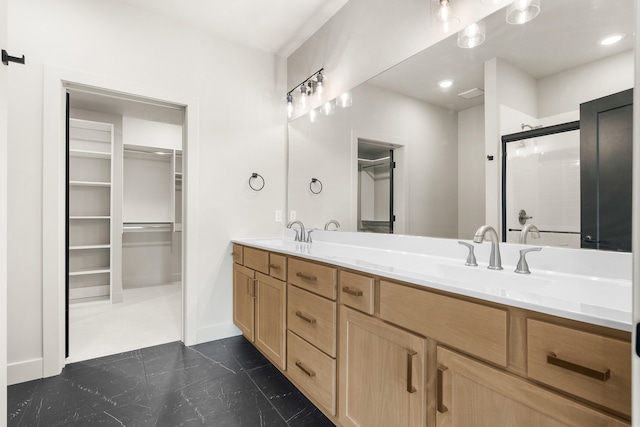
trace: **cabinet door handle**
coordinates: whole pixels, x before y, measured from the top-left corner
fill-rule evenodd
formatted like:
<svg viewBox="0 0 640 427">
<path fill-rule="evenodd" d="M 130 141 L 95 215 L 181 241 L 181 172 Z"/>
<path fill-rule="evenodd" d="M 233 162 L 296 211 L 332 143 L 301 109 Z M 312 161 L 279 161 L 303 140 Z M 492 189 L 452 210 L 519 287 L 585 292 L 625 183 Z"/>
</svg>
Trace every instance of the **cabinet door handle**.
<svg viewBox="0 0 640 427">
<path fill-rule="evenodd" d="M 358 297 L 363 295 L 363 292 L 360 290 L 355 290 L 351 289 L 348 287 L 343 287 L 342 290 L 343 292 L 348 294 L 354 296 Z"/>
<path fill-rule="evenodd" d="M 296 311 L 295 315 L 310 324 L 314 324 L 316 323 L 316 319 L 307 315 L 300 311 Z"/>
<path fill-rule="evenodd" d="M 269 267 L 275 270 L 279 270 L 282 268 L 279 265 L 275 264 L 269 264 Z"/>
<path fill-rule="evenodd" d="M 555 353 L 552 352 L 547 355 L 547 363 L 590 377 L 604 382 L 610 378 L 610 369 L 606 369 L 605 371 L 600 371 L 593 369 L 580 365 L 558 358 Z"/>
<path fill-rule="evenodd" d="M 315 282 L 317 281 L 317 277 L 315 276 L 305 274 L 301 272 L 297 272 L 296 275 L 297 277 L 302 278 L 302 279 L 308 281 Z"/>
<path fill-rule="evenodd" d="M 418 390 L 412 385 L 413 363 L 413 356 L 417 354 L 415 351 L 408 351 L 407 354 L 407 392 L 410 393 L 414 393 Z"/>
<path fill-rule="evenodd" d="M 312 378 L 316 376 L 315 372 L 303 366 L 302 362 L 298 360 L 298 361 L 295 362 L 295 365 L 308 376 Z"/>
<path fill-rule="evenodd" d="M 448 368 L 442 365 L 437 367 L 437 411 L 444 414 L 444 413 L 448 412 L 448 408 L 443 404 L 443 380 L 444 382 L 443 374 Z"/>
</svg>

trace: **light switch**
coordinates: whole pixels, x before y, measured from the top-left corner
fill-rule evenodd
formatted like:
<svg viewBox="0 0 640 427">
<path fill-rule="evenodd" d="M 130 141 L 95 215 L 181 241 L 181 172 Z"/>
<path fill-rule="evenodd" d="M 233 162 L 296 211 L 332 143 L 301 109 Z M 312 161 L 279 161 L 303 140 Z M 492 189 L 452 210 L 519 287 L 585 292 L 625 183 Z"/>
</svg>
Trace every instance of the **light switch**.
<svg viewBox="0 0 640 427">
<path fill-rule="evenodd" d="M 277 222 L 278 223 L 282 221 L 282 211 L 280 210 L 276 210 L 275 213 L 275 222 Z"/>
<path fill-rule="evenodd" d="M 289 221 L 295 221 L 296 219 L 296 211 L 290 211 L 289 217 Z"/>
</svg>

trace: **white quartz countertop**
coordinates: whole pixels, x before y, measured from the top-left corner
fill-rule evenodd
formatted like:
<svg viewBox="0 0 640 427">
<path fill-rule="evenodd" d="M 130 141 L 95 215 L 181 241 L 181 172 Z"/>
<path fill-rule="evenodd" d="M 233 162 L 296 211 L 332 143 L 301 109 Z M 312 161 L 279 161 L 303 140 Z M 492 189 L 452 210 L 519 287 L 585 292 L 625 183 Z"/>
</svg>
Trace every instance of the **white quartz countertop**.
<svg viewBox="0 0 640 427">
<path fill-rule="evenodd" d="M 598 251 L 545 248 L 540 252 L 528 253 L 527 258 L 532 274 L 526 275 L 514 273 L 521 245 L 501 244 L 504 271 L 487 270 L 489 242 L 475 246 L 479 267 L 465 266 L 466 248 L 458 245 L 456 240 L 397 236 L 397 240 L 389 240 L 390 236 L 384 237 L 355 237 L 350 240 L 348 234 L 356 235 L 361 233 L 338 233 L 315 232 L 313 243 L 294 242 L 292 236 L 269 238 L 241 238 L 231 240 L 235 243 L 334 265 L 418 285 L 493 302 L 630 332 L 632 328 L 632 286 L 630 278 L 630 254 L 603 253 Z M 562 263 L 558 269 L 553 268 L 554 262 Z M 607 269 L 613 269 L 609 275 Z"/>
</svg>

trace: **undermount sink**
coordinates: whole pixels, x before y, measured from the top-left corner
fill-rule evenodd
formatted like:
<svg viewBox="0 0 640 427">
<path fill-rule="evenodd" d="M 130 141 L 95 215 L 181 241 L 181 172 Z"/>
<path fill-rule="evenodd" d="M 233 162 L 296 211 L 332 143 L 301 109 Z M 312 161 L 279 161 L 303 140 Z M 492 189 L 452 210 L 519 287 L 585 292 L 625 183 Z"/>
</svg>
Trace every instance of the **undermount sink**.
<svg viewBox="0 0 640 427">
<path fill-rule="evenodd" d="M 534 275 L 523 275 L 505 270 L 489 270 L 481 266 L 473 267 L 461 265 L 447 264 L 438 264 L 437 268 L 441 273 L 443 279 L 447 280 L 454 281 L 459 285 L 470 288 L 479 287 L 498 289 L 502 289 L 507 291 L 532 292 L 537 293 L 542 289 L 550 285 L 552 281 L 546 278 L 535 277 Z"/>
</svg>

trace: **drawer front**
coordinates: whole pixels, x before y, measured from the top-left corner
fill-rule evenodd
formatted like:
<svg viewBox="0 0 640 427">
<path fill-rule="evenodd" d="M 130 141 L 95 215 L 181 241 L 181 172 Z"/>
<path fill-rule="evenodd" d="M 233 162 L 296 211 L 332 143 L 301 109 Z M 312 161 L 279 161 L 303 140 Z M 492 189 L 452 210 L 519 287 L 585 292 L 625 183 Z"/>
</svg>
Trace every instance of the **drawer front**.
<svg viewBox="0 0 640 427">
<path fill-rule="evenodd" d="M 287 257 L 273 253 L 270 253 L 269 260 L 269 274 L 273 277 L 283 281 L 287 281 Z"/>
<path fill-rule="evenodd" d="M 380 281 L 380 318 L 430 338 L 504 367 L 507 367 L 507 337 L 508 313 L 503 310 L 432 293 L 424 290 L 384 281 Z"/>
<path fill-rule="evenodd" d="M 342 271 L 340 272 L 339 287 L 340 303 L 372 315 L 374 314 L 374 279 L 363 275 Z"/>
<path fill-rule="evenodd" d="M 331 356 L 335 358 L 336 352 L 336 303 L 291 285 L 288 286 L 288 329 L 294 332 L 312 344 Z"/>
<path fill-rule="evenodd" d="M 336 297 L 336 284 L 337 270 L 334 268 L 296 259 L 288 259 L 288 281 L 300 287 L 335 301 Z"/>
<path fill-rule="evenodd" d="M 535 380 L 609 408 L 625 415 L 631 415 L 631 344 L 627 342 L 531 319 L 527 319 L 528 376 Z"/>
<path fill-rule="evenodd" d="M 242 265 L 243 263 L 243 246 L 237 244 L 233 244 L 233 254 L 232 252 L 233 257 L 233 261 L 234 263 Z"/>
<path fill-rule="evenodd" d="M 304 392 L 327 410 L 334 416 L 336 413 L 336 361 L 318 350 L 299 337 L 295 334 L 289 331 L 287 338 L 287 371 L 289 375 Z"/>
<path fill-rule="evenodd" d="M 249 247 L 244 247 L 243 253 L 243 257 L 244 265 L 247 267 L 265 274 L 269 274 L 269 252 L 262 250 Z"/>
</svg>

